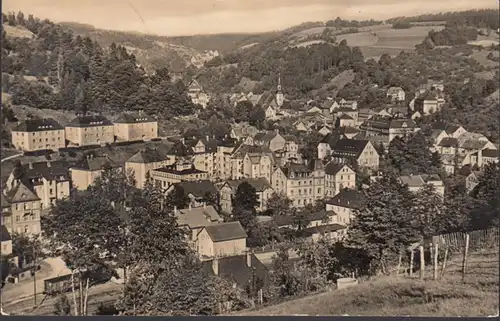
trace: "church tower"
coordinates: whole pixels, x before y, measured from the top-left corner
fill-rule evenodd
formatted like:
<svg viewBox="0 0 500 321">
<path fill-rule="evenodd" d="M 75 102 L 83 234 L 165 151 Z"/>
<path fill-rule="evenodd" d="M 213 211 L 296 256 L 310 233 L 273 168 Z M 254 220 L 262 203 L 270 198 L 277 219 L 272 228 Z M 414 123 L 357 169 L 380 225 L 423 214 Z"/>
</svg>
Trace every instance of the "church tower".
<svg viewBox="0 0 500 321">
<path fill-rule="evenodd" d="M 275 97 L 278 107 L 282 107 L 282 106 L 284 102 L 284 96 L 282 91 L 281 82 L 281 78 L 279 74 L 278 83 L 276 97 Z"/>
</svg>

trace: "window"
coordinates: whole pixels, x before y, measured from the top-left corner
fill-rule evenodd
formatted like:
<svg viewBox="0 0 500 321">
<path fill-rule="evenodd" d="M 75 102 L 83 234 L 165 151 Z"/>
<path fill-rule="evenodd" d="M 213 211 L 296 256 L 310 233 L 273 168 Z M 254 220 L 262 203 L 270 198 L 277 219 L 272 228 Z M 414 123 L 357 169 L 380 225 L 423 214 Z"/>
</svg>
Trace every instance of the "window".
<svg viewBox="0 0 500 321">
<path fill-rule="evenodd" d="M 24 233 L 28 233 L 29 231 L 29 227 L 30 226 L 26 225 L 24 227 Z"/>
<path fill-rule="evenodd" d="M 16 222 L 20 222 L 20 215 L 16 215 Z"/>
</svg>

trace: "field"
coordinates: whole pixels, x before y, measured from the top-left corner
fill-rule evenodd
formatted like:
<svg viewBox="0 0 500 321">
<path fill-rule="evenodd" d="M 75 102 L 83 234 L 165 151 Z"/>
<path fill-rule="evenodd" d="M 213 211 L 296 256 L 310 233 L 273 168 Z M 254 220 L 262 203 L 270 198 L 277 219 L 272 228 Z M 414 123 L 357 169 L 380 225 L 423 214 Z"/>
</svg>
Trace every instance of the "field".
<svg viewBox="0 0 500 321">
<path fill-rule="evenodd" d="M 477 61 L 486 68 L 498 68 L 499 64 L 498 62 L 495 62 L 491 60 L 487 59 L 487 55 L 491 52 L 487 50 L 480 50 L 482 51 L 475 50 L 474 51 L 470 57 L 476 60 Z M 493 51 L 494 54 L 495 52 L 498 57 L 498 51 Z"/>
<path fill-rule="evenodd" d="M 426 277 L 430 278 L 423 280 L 406 277 L 380 277 L 351 288 L 318 294 L 286 302 L 259 310 L 240 312 L 235 315 L 269 316 L 276 315 L 307 315 L 311 316 L 332 315 L 387 316 L 435 316 L 439 317 L 464 316 L 488 316 L 498 314 L 499 302 L 498 288 L 499 284 L 498 273 L 499 264 L 498 249 L 473 252 L 469 254 L 467 272 L 463 281 L 461 277 L 461 255 L 456 255 L 447 263 L 446 272 L 442 278 L 437 280 L 430 279 L 432 274 L 430 270 L 426 270 Z"/>
<path fill-rule="evenodd" d="M 3 28 L 8 36 L 20 38 L 32 38 L 34 34 L 30 31 L 24 28 L 18 26 L 14 27 L 7 24 L 3 24 Z"/>
<path fill-rule="evenodd" d="M 346 40 L 349 46 L 359 46 L 366 58 L 377 58 L 386 53 L 392 56 L 396 55 L 403 50 L 409 51 L 413 51 L 416 45 L 422 42 L 431 30 L 440 30 L 444 28 L 443 26 L 427 26 L 423 25 L 415 26 L 409 29 L 394 29 L 389 25 L 379 25 L 371 27 L 360 28 L 358 33 L 339 35 L 337 37 L 337 41 Z M 299 32 L 293 35 L 298 38 L 321 34 L 325 27 L 316 27 Z M 309 44 L 309 42 L 305 42 L 298 45 L 303 46 Z"/>
</svg>

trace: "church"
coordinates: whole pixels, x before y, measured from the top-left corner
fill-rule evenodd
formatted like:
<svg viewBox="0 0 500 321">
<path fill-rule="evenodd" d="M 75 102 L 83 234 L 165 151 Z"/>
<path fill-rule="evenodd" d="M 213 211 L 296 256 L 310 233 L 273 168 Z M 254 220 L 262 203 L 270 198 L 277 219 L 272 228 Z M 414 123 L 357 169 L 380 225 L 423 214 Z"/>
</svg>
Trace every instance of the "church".
<svg viewBox="0 0 500 321">
<path fill-rule="evenodd" d="M 281 109 L 285 101 L 284 95 L 282 89 L 281 82 L 281 78 L 279 75 L 278 79 L 277 92 L 269 103 L 264 105 L 266 117 L 266 119 L 274 119 L 279 117 L 282 113 Z"/>
</svg>

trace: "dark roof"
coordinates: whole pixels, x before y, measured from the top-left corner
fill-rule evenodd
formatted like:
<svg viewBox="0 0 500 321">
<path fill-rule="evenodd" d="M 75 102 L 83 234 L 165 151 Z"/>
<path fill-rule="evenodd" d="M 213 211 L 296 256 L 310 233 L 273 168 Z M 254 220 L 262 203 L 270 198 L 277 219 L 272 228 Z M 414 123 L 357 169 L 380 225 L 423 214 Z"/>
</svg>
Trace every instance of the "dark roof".
<svg viewBox="0 0 500 321">
<path fill-rule="evenodd" d="M 111 126 L 113 125 L 111 121 L 109 121 L 106 117 L 99 115 L 94 115 L 90 116 L 82 116 L 74 118 L 66 127 L 83 127 L 102 126 Z"/>
<path fill-rule="evenodd" d="M 96 171 L 103 170 L 106 164 L 107 165 L 108 165 L 112 167 L 112 168 L 116 168 L 120 167 L 120 166 L 113 162 L 109 157 L 105 156 L 88 156 L 82 160 L 74 166 L 72 168 L 79 170 L 92 171 Z"/>
<path fill-rule="evenodd" d="M 440 142 L 438 145 L 438 146 L 443 147 L 457 147 L 458 145 L 458 141 L 456 138 L 450 137 L 444 137 Z"/>
<path fill-rule="evenodd" d="M 353 120 L 353 118 L 347 114 L 342 114 L 339 118 L 339 119 L 348 120 Z"/>
<path fill-rule="evenodd" d="M 214 184 L 211 181 L 207 180 L 200 180 L 196 181 L 186 181 L 178 183 L 176 184 L 183 188 L 186 197 L 190 194 L 191 194 L 196 197 L 203 197 L 208 193 L 218 193 L 218 191 Z"/>
<path fill-rule="evenodd" d="M 69 168 L 71 167 L 69 162 L 63 160 L 51 161 L 31 163 L 31 168 L 29 163 L 22 165 L 23 179 L 29 179 L 27 180 L 37 179 L 42 177 L 49 181 L 54 180 L 61 180 L 69 180 Z"/>
<path fill-rule="evenodd" d="M 6 229 L 5 225 L 1 225 L 1 226 L 0 232 L 1 242 L 10 241 L 12 240 L 11 236 L 7 229 Z"/>
<path fill-rule="evenodd" d="M 51 118 L 47 118 L 43 119 L 32 119 L 23 121 L 19 125 L 12 129 L 12 131 L 19 132 L 34 132 L 41 131 L 58 130 L 62 130 L 64 129 L 58 122 Z"/>
<path fill-rule="evenodd" d="M 356 190 L 348 189 L 343 189 L 336 195 L 331 199 L 326 202 L 327 204 L 350 208 L 354 209 L 359 207 L 360 206 L 360 202 L 362 198 L 363 197 L 361 193 Z"/>
<path fill-rule="evenodd" d="M 309 227 L 304 229 L 303 232 L 306 234 L 310 234 L 310 235 L 319 233 L 321 234 L 325 233 L 334 232 L 340 230 L 346 229 L 346 226 L 344 225 L 333 223 L 335 224 L 322 225 Z"/>
<path fill-rule="evenodd" d="M 182 156 L 180 157 L 192 155 L 193 153 L 192 147 L 187 145 L 191 145 L 189 141 L 186 145 L 180 140 L 174 143 L 171 147 L 168 152 L 168 154 L 178 156 Z"/>
<path fill-rule="evenodd" d="M 291 225 L 293 224 L 295 217 L 290 215 L 278 215 L 280 216 L 275 216 L 274 215 L 273 220 L 278 227 L 286 226 Z"/>
<path fill-rule="evenodd" d="M 33 184 L 31 184 L 25 180 L 20 180 L 15 182 L 15 186 L 7 192 L 7 197 L 11 203 L 22 203 L 26 202 L 39 201 L 40 199 L 36 194 L 33 188 Z"/>
<path fill-rule="evenodd" d="M 350 167 L 345 164 L 342 164 L 331 161 L 325 167 L 325 174 L 332 175 L 336 175 L 342 168 L 346 166 L 350 168 Z"/>
<path fill-rule="evenodd" d="M 124 113 L 119 116 L 114 122 L 115 123 L 127 123 L 125 124 L 140 123 L 155 122 L 157 121 L 153 119 L 147 115 L 143 113 L 137 112 L 139 113 Z"/>
<path fill-rule="evenodd" d="M 296 174 L 301 173 L 311 173 L 316 170 L 324 167 L 322 161 L 318 159 L 315 159 L 306 164 L 303 164 L 289 163 L 282 167 L 281 168 L 282 172 L 289 178 L 290 178 L 292 173 Z"/>
<path fill-rule="evenodd" d="M 169 159 L 169 158 L 166 153 L 160 150 L 153 148 L 144 148 L 146 149 L 142 149 L 127 160 L 127 162 L 132 163 L 142 163 L 144 164 L 164 161 Z"/>
<path fill-rule="evenodd" d="M 434 122 L 436 123 L 432 123 L 431 128 L 437 130 L 444 130 L 447 134 L 451 134 L 453 133 L 461 127 L 462 126 L 450 124 L 446 124 L 442 122 Z"/>
<path fill-rule="evenodd" d="M 213 242 L 219 242 L 232 240 L 236 239 L 247 238 L 247 235 L 239 221 L 232 222 L 222 223 L 205 227 L 206 230 Z"/>
<path fill-rule="evenodd" d="M 278 132 L 273 130 L 270 130 L 264 133 L 257 133 L 254 137 L 254 141 L 258 141 L 266 143 L 268 143 L 277 136 L 280 134 Z"/>
<path fill-rule="evenodd" d="M 482 157 L 494 158 L 498 158 L 499 156 L 499 152 L 498 150 L 490 149 L 485 149 L 483 150 L 482 151 Z"/>
<path fill-rule="evenodd" d="M 340 139 L 344 139 L 346 138 L 344 134 L 340 133 L 341 132 L 334 131 L 333 133 L 329 133 L 322 139 L 320 143 L 324 143 L 328 144 L 332 149 L 335 146 Z"/>
<path fill-rule="evenodd" d="M 232 190 L 236 191 L 240 184 L 244 182 L 246 182 L 252 186 L 256 191 L 257 192 L 262 192 L 268 188 L 272 188 L 269 182 L 264 178 L 249 178 L 245 179 L 235 180 L 230 180 L 226 182 L 231 188 Z"/>
<path fill-rule="evenodd" d="M 346 139 L 345 139 L 340 139 L 334 147 L 334 153 L 355 153 L 357 157 L 362 153 L 366 146 L 369 142 L 369 140 Z"/>
<path fill-rule="evenodd" d="M 343 126 L 335 129 L 334 132 L 338 132 L 338 133 L 343 135 L 348 134 L 356 134 L 360 132 L 357 128 L 352 127 L 348 126 Z"/>
<path fill-rule="evenodd" d="M 3 193 L 0 193 L 1 197 L 0 203 L 1 201 L 1 207 L 3 208 L 10 207 L 10 203 L 7 199 Z"/>
<path fill-rule="evenodd" d="M 185 175 L 196 174 L 207 173 L 207 172 L 196 169 L 193 164 L 190 168 L 188 168 L 179 170 L 178 168 L 177 170 L 177 164 L 171 164 L 173 165 L 166 166 L 159 168 L 153 170 L 155 171 L 169 173 L 177 175 Z"/>
<path fill-rule="evenodd" d="M 269 272 L 265 265 L 253 254 L 246 254 L 242 255 L 218 258 L 218 275 L 222 277 L 230 280 L 236 283 L 240 288 L 244 289 L 252 283 L 254 276 L 262 281 L 263 288 L 267 288 L 270 283 Z M 202 262 L 203 270 L 206 275 L 213 275 L 213 260 L 212 260 Z M 251 267 L 248 266 L 247 261 L 247 255 L 250 255 L 250 263 Z"/>
</svg>

